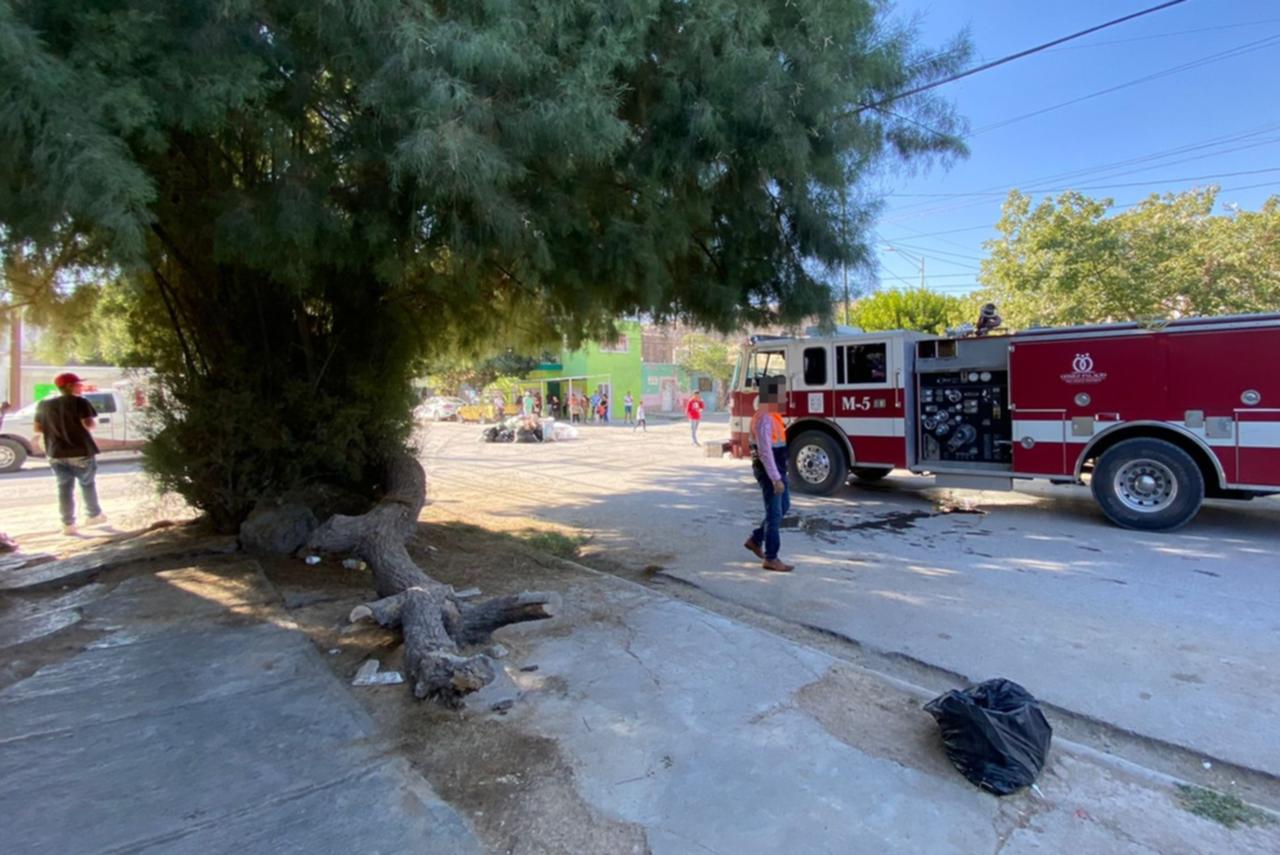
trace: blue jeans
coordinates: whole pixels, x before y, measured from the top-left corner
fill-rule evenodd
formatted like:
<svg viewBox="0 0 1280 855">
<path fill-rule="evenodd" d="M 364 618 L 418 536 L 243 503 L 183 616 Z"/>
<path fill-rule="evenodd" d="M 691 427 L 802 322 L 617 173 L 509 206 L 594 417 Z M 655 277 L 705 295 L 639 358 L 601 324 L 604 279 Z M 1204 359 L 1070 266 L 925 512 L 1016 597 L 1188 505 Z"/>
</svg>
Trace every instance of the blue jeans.
<svg viewBox="0 0 1280 855">
<path fill-rule="evenodd" d="M 50 459 L 49 464 L 56 479 L 60 512 L 63 525 L 74 525 L 76 514 L 74 490 L 75 482 L 79 482 L 86 510 L 90 517 L 101 515 L 102 511 L 97 497 L 95 479 L 97 468 L 95 456 L 71 458 Z"/>
<path fill-rule="evenodd" d="M 752 532 L 751 541 L 758 546 L 763 546 L 766 560 L 777 559 L 780 549 L 780 523 L 789 510 L 791 505 L 786 465 L 786 449 L 782 448 L 780 455 L 775 455 L 784 488 L 781 493 L 776 492 L 763 464 L 757 461 L 753 463 L 753 473 L 761 489 L 765 508 L 765 516 L 761 525 Z"/>
</svg>

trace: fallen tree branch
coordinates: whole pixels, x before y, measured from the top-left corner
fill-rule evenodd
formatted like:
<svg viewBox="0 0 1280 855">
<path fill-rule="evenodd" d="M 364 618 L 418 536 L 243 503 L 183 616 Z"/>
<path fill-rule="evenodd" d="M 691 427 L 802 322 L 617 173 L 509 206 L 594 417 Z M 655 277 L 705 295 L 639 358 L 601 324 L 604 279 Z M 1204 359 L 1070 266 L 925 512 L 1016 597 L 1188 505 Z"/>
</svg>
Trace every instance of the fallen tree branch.
<svg viewBox="0 0 1280 855">
<path fill-rule="evenodd" d="M 389 629 L 400 629 L 404 637 L 406 673 L 416 698 L 434 698 L 449 706 L 458 706 L 465 695 L 481 688 L 494 679 L 493 665 L 486 655 L 465 653 L 463 648 L 485 643 L 493 632 L 507 624 L 551 618 L 561 603 L 557 594 L 530 592 L 473 602 L 458 597 L 451 587 L 431 579 L 412 559 L 405 546 L 425 501 L 426 478 L 420 463 L 405 452 L 390 460 L 384 496 L 371 510 L 360 516 L 333 515 L 311 534 L 304 552 L 355 553 L 371 567 L 378 599 L 353 608 L 349 621 L 373 620 Z"/>
</svg>

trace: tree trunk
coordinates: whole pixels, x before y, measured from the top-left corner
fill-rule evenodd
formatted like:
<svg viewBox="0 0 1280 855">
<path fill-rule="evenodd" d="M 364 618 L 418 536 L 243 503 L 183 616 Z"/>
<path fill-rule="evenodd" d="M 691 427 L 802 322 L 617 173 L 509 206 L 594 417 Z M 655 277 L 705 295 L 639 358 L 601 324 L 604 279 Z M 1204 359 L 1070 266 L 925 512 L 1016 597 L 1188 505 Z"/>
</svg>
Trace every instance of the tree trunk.
<svg viewBox="0 0 1280 855">
<path fill-rule="evenodd" d="M 467 654 L 463 648 L 485 642 L 493 631 L 507 624 L 553 617 L 559 597 L 549 593 L 525 593 L 468 603 L 456 597 L 452 587 L 431 579 L 411 558 L 405 546 L 425 501 L 426 474 L 418 461 L 405 452 L 394 456 L 388 468 L 386 494 L 374 508 L 359 517 L 333 515 L 313 533 L 303 551 L 356 554 L 371 567 L 379 600 L 354 608 L 350 621 L 371 619 L 388 628 L 400 628 L 404 637 L 406 670 L 416 698 L 435 698 L 449 706 L 460 706 L 462 697 L 487 685 L 494 677 L 493 665 L 484 654 Z"/>
</svg>

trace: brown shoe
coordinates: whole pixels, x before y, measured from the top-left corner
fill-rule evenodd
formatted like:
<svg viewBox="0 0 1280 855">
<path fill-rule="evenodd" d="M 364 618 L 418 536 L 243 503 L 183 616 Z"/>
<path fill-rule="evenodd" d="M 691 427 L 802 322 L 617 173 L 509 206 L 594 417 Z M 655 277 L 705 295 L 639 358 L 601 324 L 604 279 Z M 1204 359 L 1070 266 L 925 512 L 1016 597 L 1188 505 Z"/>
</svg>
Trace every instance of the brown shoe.
<svg viewBox="0 0 1280 855">
<path fill-rule="evenodd" d="M 749 551 L 753 553 L 762 560 L 765 559 L 765 555 L 761 546 L 755 543 L 752 539 L 748 538 L 748 540 L 744 542 L 743 546 Z"/>
<path fill-rule="evenodd" d="M 767 559 L 763 562 L 762 567 L 767 570 L 777 572 L 791 572 L 795 566 L 784 563 L 779 559 L 774 559 Z"/>
</svg>

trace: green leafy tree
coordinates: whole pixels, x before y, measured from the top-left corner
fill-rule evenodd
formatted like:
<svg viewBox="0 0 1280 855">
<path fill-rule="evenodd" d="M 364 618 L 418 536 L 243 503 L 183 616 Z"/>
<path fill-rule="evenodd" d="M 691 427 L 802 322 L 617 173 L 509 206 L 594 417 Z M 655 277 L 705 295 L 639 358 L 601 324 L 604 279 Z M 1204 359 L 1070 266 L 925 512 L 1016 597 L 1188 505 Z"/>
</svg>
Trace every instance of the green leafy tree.
<svg viewBox="0 0 1280 855">
<path fill-rule="evenodd" d="M 689 333 L 683 337 L 678 353 L 677 362 L 678 366 L 687 373 L 705 375 L 718 382 L 721 391 L 728 388 L 740 350 L 739 346 L 729 343 L 722 338 L 708 335 L 704 333 Z"/>
<path fill-rule="evenodd" d="M 793 320 L 829 311 L 828 288 L 811 273 L 862 258 L 871 199 L 844 209 L 840 200 L 887 162 L 958 154 L 957 118 L 932 92 L 879 106 L 887 97 L 954 70 L 966 58 L 962 43 L 926 55 L 875 0 L 706 0 L 505 0 L 470 2 L 263 0 L 0 0 L 0 221 L 8 243 L 48 257 L 65 241 L 128 284 L 130 327 L 167 391 L 147 464 L 159 480 L 229 527 L 261 496 L 320 481 L 370 492 L 387 457 L 405 447 L 414 379 L 433 355 L 491 344 L 521 348 L 523 341 L 607 336 L 612 317 L 643 314 L 719 326 Z"/>
<path fill-rule="evenodd" d="M 41 315 L 43 325 L 35 350 L 37 357 L 49 364 L 73 363 L 136 366 L 144 363 L 132 330 L 133 300 L 126 283 L 117 280 L 98 285 L 87 285 L 77 288 Z"/>
<path fill-rule="evenodd" d="M 915 288 L 882 290 L 857 300 L 848 313 L 849 323 L 866 331 L 896 330 L 901 329 L 940 334 L 976 317 L 976 311 L 971 311 L 970 301 L 951 295 L 943 294 L 920 287 Z"/>
<path fill-rule="evenodd" d="M 521 355 L 510 351 L 499 355 L 483 359 L 473 358 L 433 361 L 429 378 L 440 394 L 458 395 L 465 386 L 479 391 L 486 388 L 502 377 L 525 377 L 540 365 L 540 359 Z"/>
<path fill-rule="evenodd" d="M 1034 205 L 1029 197 L 1015 191 L 1007 199 L 997 228 L 1001 235 L 987 244 L 990 255 L 982 264 L 980 299 L 996 302 L 1005 321 L 1012 326 L 1055 325 L 1267 311 L 1280 307 L 1280 197 L 1272 197 L 1256 212 L 1233 210 L 1215 215 L 1216 187 L 1177 194 L 1154 195 L 1129 210 L 1112 213 L 1112 199 L 1094 199 L 1078 193 L 1065 193 Z"/>
</svg>

